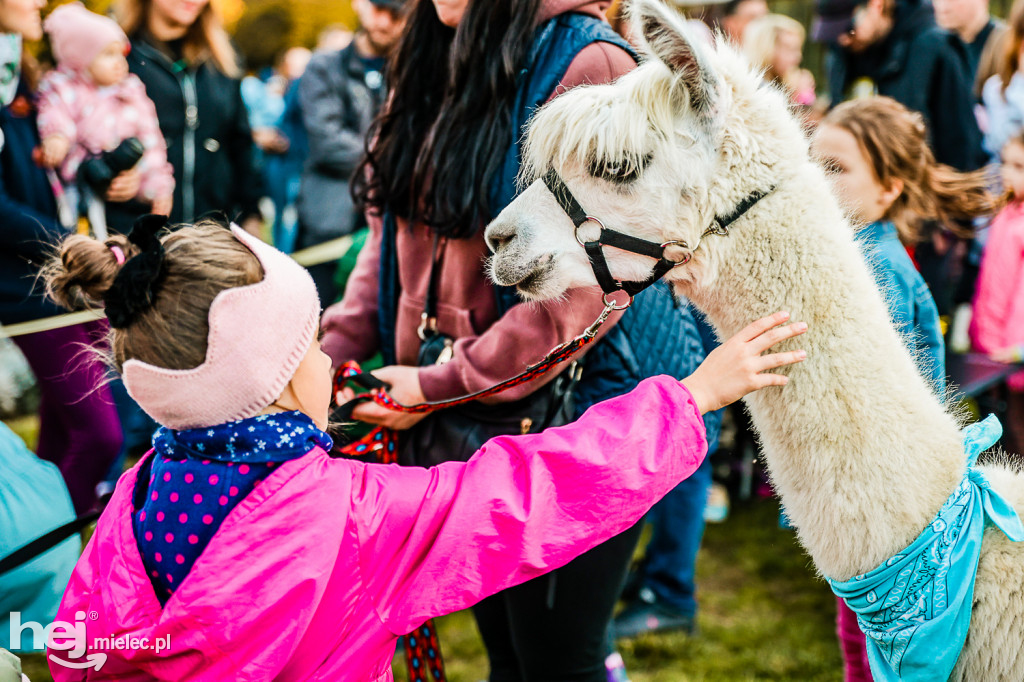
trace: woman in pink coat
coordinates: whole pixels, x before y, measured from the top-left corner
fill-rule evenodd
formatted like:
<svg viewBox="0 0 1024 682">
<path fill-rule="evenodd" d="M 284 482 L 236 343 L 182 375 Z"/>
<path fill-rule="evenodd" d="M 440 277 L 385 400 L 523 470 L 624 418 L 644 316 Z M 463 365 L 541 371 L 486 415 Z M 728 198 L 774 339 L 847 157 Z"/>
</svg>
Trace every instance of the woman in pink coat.
<svg viewBox="0 0 1024 682">
<path fill-rule="evenodd" d="M 701 415 L 760 387 L 785 385 L 786 377 L 763 371 L 804 359 L 802 351 L 762 355 L 771 345 L 805 331 L 804 324 L 785 325 L 783 312 L 758 321 L 719 348 L 683 383 L 664 376 L 646 380 L 630 394 L 599 404 L 571 425 L 531 436 L 495 438 L 467 462 L 451 462 L 426 470 L 329 458 L 330 359 L 321 351 L 317 335 L 320 306 L 311 277 L 288 257 L 239 229 L 199 224 L 158 239 L 163 220 L 151 215 L 137 223 L 129 238 L 114 237 L 103 243 L 78 235 L 67 238 L 50 276 L 50 289 L 61 302 L 79 294 L 107 309 L 114 360 L 132 397 L 160 424 L 152 451 L 122 478 L 65 592 L 50 645 L 50 669 L 57 680 L 390 680 L 396 637 L 415 631 L 426 619 L 468 607 L 490 594 L 552 570 L 637 521 L 656 500 L 696 469 L 707 451 Z"/>
</svg>

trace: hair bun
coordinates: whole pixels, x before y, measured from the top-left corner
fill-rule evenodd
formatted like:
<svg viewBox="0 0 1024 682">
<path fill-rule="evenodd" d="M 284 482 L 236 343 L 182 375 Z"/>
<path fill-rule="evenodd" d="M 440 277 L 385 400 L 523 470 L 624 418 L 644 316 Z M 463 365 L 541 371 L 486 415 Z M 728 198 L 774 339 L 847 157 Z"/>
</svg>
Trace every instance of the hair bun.
<svg viewBox="0 0 1024 682">
<path fill-rule="evenodd" d="M 109 247 L 119 246 L 127 259 L 137 251 L 125 237 L 119 235 L 102 242 L 88 236 L 75 234 L 66 238 L 59 246 L 57 254 L 44 269 L 42 275 L 45 282 L 47 294 L 57 303 L 69 309 L 95 308 L 101 306 L 106 295 L 122 267 Z"/>
</svg>

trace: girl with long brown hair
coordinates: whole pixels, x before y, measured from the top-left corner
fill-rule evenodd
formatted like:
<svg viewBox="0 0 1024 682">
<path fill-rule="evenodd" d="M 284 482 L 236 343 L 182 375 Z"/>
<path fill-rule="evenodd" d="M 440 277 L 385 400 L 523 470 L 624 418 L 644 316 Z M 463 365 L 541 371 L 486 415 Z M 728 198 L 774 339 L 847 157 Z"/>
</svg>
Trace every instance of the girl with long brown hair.
<svg viewBox="0 0 1024 682">
<path fill-rule="evenodd" d="M 845 102 L 827 115 L 816 132 L 813 150 L 834 177 L 836 189 L 857 225 L 867 261 L 873 266 L 876 280 L 886 297 L 894 324 L 909 344 L 922 374 L 930 378 L 938 395 L 945 390 L 944 346 L 935 300 L 906 250 L 928 238 L 923 226 L 927 221 L 936 222 L 962 237 L 971 236 L 962 226 L 965 221 L 994 212 L 996 200 L 988 191 L 985 172 L 961 173 L 936 161 L 927 141 L 927 129 L 921 115 L 886 97 L 875 97 Z M 844 658 L 847 682 L 871 681 L 864 635 L 856 624 L 856 617 L 842 600 L 837 600 L 837 629 Z"/>
</svg>

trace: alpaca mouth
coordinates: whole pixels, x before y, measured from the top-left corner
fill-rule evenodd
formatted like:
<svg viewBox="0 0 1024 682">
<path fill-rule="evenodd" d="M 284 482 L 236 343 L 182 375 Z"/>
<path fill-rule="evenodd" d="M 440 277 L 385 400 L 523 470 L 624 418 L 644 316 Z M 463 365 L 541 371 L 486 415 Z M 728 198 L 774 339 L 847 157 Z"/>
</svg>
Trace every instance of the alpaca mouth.
<svg viewBox="0 0 1024 682">
<path fill-rule="evenodd" d="M 528 297 L 537 294 L 543 286 L 543 283 L 551 269 L 550 266 L 535 269 L 522 280 L 515 285 L 518 292 Z"/>
<path fill-rule="evenodd" d="M 493 278 L 497 284 L 504 286 L 515 287 L 518 292 L 526 297 L 533 297 L 539 294 L 554 268 L 553 260 L 549 255 L 536 257 L 531 263 L 519 268 L 508 267 L 508 261 L 503 268 L 500 262 L 495 260 L 493 264 Z"/>
</svg>

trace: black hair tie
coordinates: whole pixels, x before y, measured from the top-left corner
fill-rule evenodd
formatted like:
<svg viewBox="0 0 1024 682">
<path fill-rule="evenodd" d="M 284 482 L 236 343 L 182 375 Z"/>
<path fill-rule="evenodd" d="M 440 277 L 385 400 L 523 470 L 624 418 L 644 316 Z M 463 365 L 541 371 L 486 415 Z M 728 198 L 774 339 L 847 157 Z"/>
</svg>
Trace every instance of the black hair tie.
<svg viewBox="0 0 1024 682">
<path fill-rule="evenodd" d="M 151 214 L 137 218 L 127 239 L 140 249 L 140 253 L 127 260 L 115 277 L 111 286 L 104 296 L 105 312 L 112 328 L 126 328 L 143 312 L 152 305 L 157 289 L 165 275 L 164 259 L 165 251 L 162 243 L 156 235 L 167 226 L 167 216 Z"/>
</svg>

